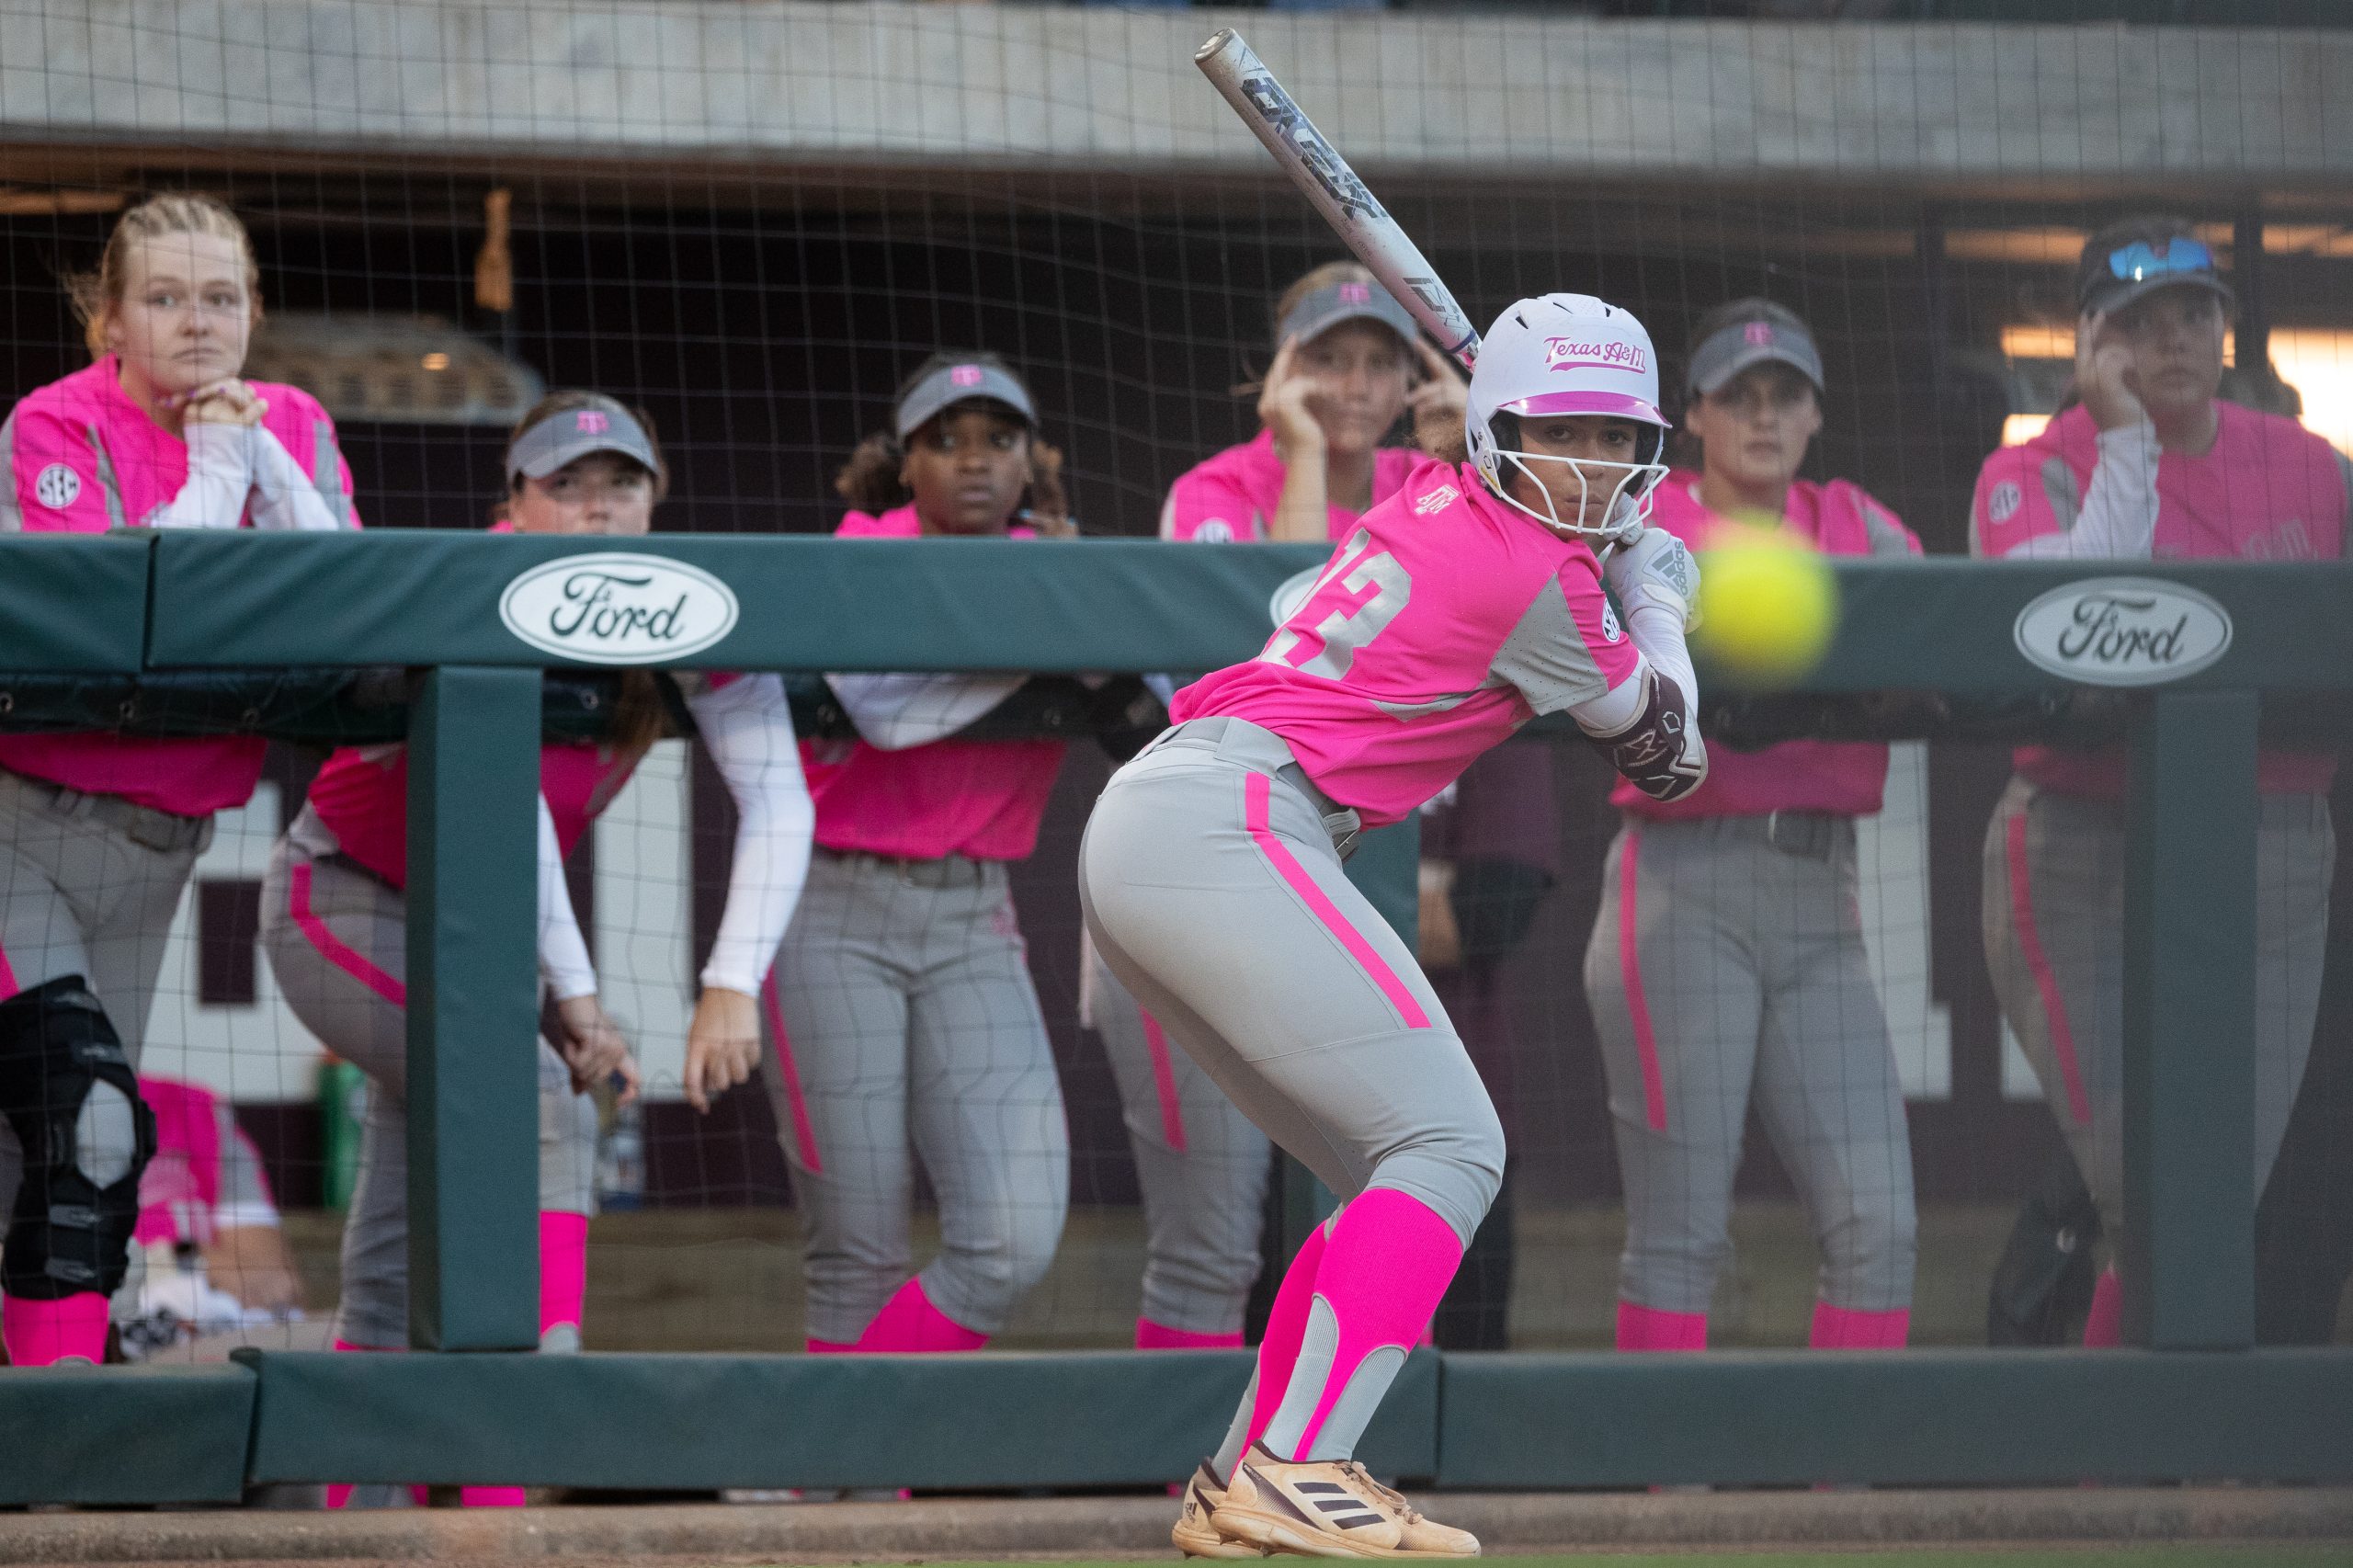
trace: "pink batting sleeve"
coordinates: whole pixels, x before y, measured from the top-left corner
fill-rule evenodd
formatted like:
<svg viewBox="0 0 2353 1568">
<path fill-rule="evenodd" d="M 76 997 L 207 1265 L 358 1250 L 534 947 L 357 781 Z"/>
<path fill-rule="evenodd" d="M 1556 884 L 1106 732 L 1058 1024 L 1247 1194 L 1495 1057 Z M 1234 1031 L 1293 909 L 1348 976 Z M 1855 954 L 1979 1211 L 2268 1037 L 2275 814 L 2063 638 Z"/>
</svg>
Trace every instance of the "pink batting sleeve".
<svg viewBox="0 0 2353 1568">
<path fill-rule="evenodd" d="M 1236 485 L 1221 476 L 1197 470 L 1179 477 L 1171 488 L 1162 514 L 1160 536 L 1166 540 L 1212 542 L 1254 541 L 1264 538 L 1264 528 L 1252 500 Z"/>
<path fill-rule="evenodd" d="M 98 470 L 98 458 L 85 431 L 49 408 L 32 405 L 29 401 L 18 404 L 7 421 L 8 450 L 4 455 L 9 471 L 6 510 L 17 514 L 18 526 L 28 531 L 103 532 L 114 525 Z"/>
<path fill-rule="evenodd" d="M 1972 498 L 1971 519 L 1972 554 L 1987 559 L 2003 559 L 2034 538 L 2065 531 L 2073 517 L 2062 518 L 2054 506 L 2049 481 L 2062 485 L 2062 495 L 2075 495 L 2075 479 L 2061 453 L 2037 444 L 2000 449 L 1984 460 Z"/>
</svg>

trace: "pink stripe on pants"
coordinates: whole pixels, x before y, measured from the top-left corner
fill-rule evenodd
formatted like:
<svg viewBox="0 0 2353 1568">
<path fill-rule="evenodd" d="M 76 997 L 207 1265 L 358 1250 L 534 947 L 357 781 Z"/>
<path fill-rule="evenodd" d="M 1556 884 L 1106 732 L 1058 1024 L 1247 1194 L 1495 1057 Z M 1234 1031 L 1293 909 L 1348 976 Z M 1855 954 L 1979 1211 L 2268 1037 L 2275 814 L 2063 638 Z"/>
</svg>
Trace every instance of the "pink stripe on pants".
<svg viewBox="0 0 2353 1568">
<path fill-rule="evenodd" d="M 1640 833 L 1630 825 L 1623 836 L 1620 893 L 1619 935 L 1621 977 L 1643 1075 L 1646 1119 L 1653 1131 L 1665 1131 L 1667 1119 L 1657 1046 L 1640 964 L 1638 904 Z"/>
<path fill-rule="evenodd" d="M 393 1006 L 405 1007 L 404 982 L 392 977 L 339 938 L 313 910 L 311 903 L 313 867 L 309 862 L 297 862 L 289 868 L 289 915 L 318 952 L 331 963 L 348 973 Z"/>
<path fill-rule="evenodd" d="M 1298 894 L 1402 1015 L 1409 1029 L 1429 1028 L 1429 1018 L 1408 988 L 1366 938 L 1348 921 L 1305 869 L 1270 829 L 1270 777 L 1254 771 L 1245 777 L 1245 825 L 1257 847 L 1292 891 Z"/>
<path fill-rule="evenodd" d="M 2027 816 L 2023 808 L 2006 824 L 2006 846 L 2013 917 L 2022 952 L 2041 999 L 2053 1053 L 2062 1073 L 2070 1115 L 2077 1124 L 2088 1124 L 2092 1119 L 2087 1093 L 2082 1078 L 2063 999 L 2053 971 L 2043 949 L 2032 907 L 2027 848 Z"/>
</svg>

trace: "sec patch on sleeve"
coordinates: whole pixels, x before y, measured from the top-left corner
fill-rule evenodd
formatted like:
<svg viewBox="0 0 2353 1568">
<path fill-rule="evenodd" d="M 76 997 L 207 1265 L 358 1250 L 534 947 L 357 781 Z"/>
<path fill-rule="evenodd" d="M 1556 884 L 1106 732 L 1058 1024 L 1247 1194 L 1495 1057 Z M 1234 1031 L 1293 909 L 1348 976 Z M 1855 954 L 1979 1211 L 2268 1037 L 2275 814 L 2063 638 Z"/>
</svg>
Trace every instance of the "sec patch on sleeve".
<svg viewBox="0 0 2353 1568">
<path fill-rule="evenodd" d="M 54 462 L 42 469 L 36 478 L 33 490 L 35 499 L 42 506 L 56 510 L 63 510 L 72 506 L 80 496 L 82 483 L 77 473 L 67 463 Z"/>
<path fill-rule="evenodd" d="M 1987 497 L 1987 520 L 1996 524 L 2006 522 L 2018 513 L 2024 500 L 2020 487 L 2013 481 L 2001 481 L 1993 487 Z"/>
</svg>

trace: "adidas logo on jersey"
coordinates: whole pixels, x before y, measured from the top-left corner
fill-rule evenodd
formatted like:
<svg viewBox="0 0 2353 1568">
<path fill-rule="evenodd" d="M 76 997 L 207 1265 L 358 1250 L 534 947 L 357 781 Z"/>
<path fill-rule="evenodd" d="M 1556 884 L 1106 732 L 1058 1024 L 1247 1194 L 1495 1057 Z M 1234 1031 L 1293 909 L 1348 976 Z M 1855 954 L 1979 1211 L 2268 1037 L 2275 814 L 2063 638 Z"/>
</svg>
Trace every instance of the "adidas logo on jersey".
<svg viewBox="0 0 2353 1568">
<path fill-rule="evenodd" d="M 1412 510 L 1418 515 L 1431 516 L 1460 500 L 1460 492 L 1450 484 L 1444 484 L 1424 494 L 1414 502 Z"/>
</svg>

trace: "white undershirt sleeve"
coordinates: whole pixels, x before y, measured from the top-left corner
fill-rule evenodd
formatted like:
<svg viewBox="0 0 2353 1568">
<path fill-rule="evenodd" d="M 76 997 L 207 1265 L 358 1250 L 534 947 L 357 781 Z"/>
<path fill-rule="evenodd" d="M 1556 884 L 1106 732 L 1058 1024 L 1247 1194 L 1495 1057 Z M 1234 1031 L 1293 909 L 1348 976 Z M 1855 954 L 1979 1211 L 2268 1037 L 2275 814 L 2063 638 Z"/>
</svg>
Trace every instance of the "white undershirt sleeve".
<svg viewBox="0 0 2353 1568">
<path fill-rule="evenodd" d="M 2153 425 L 2146 421 L 2098 433 L 2097 459 L 2079 515 L 2067 530 L 2028 539 L 2006 552 L 2008 559 L 2077 560 L 2150 559 L 2159 506 L 2157 479 L 2162 449 Z"/>
<path fill-rule="evenodd" d="M 783 687 L 779 676 L 763 673 L 688 697 L 700 735 L 734 801 L 737 826 L 724 912 L 700 981 L 702 985 L 755 994 L 765 980 L 805 884 L 812 851 L 814 813 Z"/>
<path fill-rule="evenodd" d="M 241 525 L 251 483 L 249 428 L 216 423 L 191 423 L 185 429 L 188 458 L 188 475 L 177 495 L 144 520 L 154 528 L 235 529 Z"/>
<path fill-rule="evenodd" d="M 597 978 L 570 899 L 560 844 L 548 803 L 542 794 L 538 800 L 538 943 L 541 973 L 554 1000 L 563 1001 L 597 993 Z"/>
<path fill-rule="evenodd" d="M 1028 680 L 1024 674 L 829 674 L 825 677 L 865 742 L 881 751 L 904 749 L 948 738 L 989 712 Z"/>
<path fill-rule="evenodd" d="M 252 473 L 251 519 L 255 528 L 290 531 L 337 531 L 344 527 L 311 476 L 267 427 L 256 426 L 251 433 Z"/>
<path fill-rule="evenodd" d="M 1686 714 L 1698 712 L 1698 682 L 1685 639 L 1681 615 L 1671 607 L 1643 602 L 1627 610 L 1627 635 L 1644 657 L 1632 675 L 1601 697 L 1572 706 L 1568 710 L 1581 729 L 1592 735 L 1614 735 L 1640 717 L 1644 694 L 1643 668 L 1653 669 L 1680 689 Z"/>
</svg>

